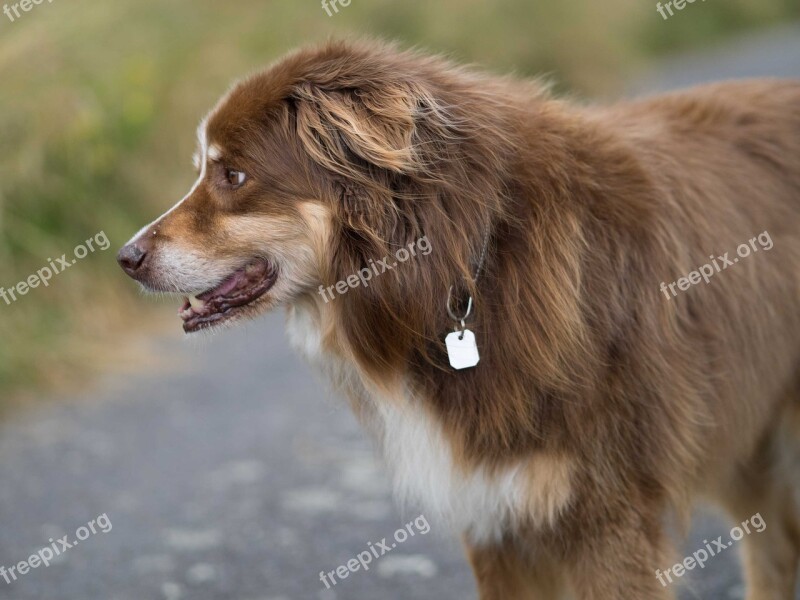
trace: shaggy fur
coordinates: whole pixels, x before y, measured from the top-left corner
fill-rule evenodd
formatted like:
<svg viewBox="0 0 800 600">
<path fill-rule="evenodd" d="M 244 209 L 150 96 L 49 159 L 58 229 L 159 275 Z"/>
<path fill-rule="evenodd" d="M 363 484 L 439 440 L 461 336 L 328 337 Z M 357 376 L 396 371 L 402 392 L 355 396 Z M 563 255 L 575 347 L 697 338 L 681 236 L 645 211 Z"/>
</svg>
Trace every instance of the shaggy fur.
<svg viewBox="0 0 800 600">
<path fill-rule="evenodd" d="M 192 294 L 219 285 L 225 274 L 258 256 L 270 259 L 279 273 L 274 288 L 235 314 L 249 317 L 279 304 L 289 306 L 290 332 L 295 344 L 347 392 L 358 415 L 382 442 L 399 491 L 463 531 L 483 600 L 580 598 L 602 600 L 674 598 L 674 586 L 663 587 L 654 574 L 677 561 L 664 530 L 668 514 L 686 515 L 692 500 L 701 495 L 721 503 L 739 523 L 759 511 L 768 528 L 745 539 L 750 600 L 790 600 L 800 553 L 800 516 L 794 487 L 800 394 L 800 82 L 736 81 L 598 109 L 557 100 L 541 85 L 481 74 L 441 60 L 375 43 L 332 43 L 297 52 L 235 86 L 201 125 L 201 179 L 184 202 L 139 233 L 130 244 L 146 244 L 147 260 L 135 277 L 151 288 Z M 469 326 L 476 336 L 482 361 L 473 369 L 454 371 L 449 366 L 442 339 L 453 327 L 444 307 L 450 285 L 476 302 Z M 668 299 L 660 290 L 661 281 L 671 282 L 767 230 L 775 245 Z M 426 235 L 433 250 L 325 304 L 317 292 Z M 248 183 L 234 191 L 216 181 L 220 165 L 248 173 Z M 472 279 L 487 230 L 490 245 L 482 277 Z"/>
</svg>

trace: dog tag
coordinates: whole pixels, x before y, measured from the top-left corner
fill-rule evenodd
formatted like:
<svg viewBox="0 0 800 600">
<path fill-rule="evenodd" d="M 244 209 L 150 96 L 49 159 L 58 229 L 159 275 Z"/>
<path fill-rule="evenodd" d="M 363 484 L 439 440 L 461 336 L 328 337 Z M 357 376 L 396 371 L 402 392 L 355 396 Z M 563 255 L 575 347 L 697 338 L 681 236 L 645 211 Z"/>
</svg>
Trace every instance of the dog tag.
<svg viewBox="0 0 800 600">
<path fill-rule="evenodd" d="M 453 368 L 458 370 L 473 367 L 477 365 L 479 361 L 479 355 L 474 333 L 467 329 L 460 331 L 455 331 L 447 335 L 445 340 L 450 364 Z"/>
</svg>

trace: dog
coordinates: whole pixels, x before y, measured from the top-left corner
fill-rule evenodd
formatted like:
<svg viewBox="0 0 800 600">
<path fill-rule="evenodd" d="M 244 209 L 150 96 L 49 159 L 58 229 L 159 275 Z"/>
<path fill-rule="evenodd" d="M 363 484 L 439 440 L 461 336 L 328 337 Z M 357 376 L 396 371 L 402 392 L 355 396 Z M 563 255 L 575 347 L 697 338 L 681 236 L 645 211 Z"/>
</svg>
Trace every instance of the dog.
<svg viewBox="0 0 800 600">
<path fill-rule="evenodd" d="M 378 41 L 333 41 L 298 51 L 234 85 L 198 127 L 197 181 L 182 201 L 134 236 L 118 253 L 120 266 L 148 290 L 186 295 L 179 313 L 187 333 L 227 326 L 284 306 L 291 343 L 345 392 L 358 418 L 377 439 L 391 470 L 396 493 L 462 535 L 482 599 L 668 599 L 675 589 L 656 574 L 678 560 L 670 531 L 685 531 L 691 504 L 699 498 L 718 502 L 738 523 L 758 513 L 767 528 L 743 540 L 750 600 L 791 599 L 800 552 L 797 476 L 800 386 L 800 82 L 769 80 L 727 82 L 603 107 L 557 99 L 543 82 L 494 76 Z M 432 250 L 377 274 L 347 293 L 323 299 L 320 294 L 423 237 Z M 754 251 L 702 282 L 691 270 L 742 244 Z M 755 253 L 765 233 L 772 246 Z"/>
</svg>

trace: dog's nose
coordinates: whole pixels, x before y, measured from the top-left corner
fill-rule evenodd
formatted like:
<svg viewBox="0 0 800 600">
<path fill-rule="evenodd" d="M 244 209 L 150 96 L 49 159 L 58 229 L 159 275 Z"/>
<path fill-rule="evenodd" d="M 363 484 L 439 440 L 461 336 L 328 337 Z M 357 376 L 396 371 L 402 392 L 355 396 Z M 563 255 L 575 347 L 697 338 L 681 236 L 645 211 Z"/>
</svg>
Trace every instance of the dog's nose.
<svg viewBox="0 0 800 600">
<path fill-rule="evenodd" d="M 117 260 L 122 268 L 129 276 L 134 277 L 137 271 L 143 263 L 147 255 L 147 251 L 141 246 L 140 242 L 134 242 L 126 245 L 120 250 L 117 256 Z"/>
</svg>

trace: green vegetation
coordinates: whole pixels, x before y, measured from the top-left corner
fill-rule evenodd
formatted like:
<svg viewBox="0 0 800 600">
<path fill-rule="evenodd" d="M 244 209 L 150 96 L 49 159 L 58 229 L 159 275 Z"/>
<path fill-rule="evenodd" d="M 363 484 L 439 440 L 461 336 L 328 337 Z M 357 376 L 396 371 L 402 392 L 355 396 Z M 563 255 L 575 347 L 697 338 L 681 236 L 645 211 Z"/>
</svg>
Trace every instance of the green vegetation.
<svg viewBox="0 0 800 600">
<path fill-rule="evenodd" d="M 270 2 L 246 0 L 225 4 L 208 0 L 116 0 L 112 3 L 64 0 L 39 5 L 12 24 L 0 14 L 0 286 L 9 288 L 101 230 L 111 239 L 112 248 L 89 256 L 11 305 L 0 302 L 0 393 L 69 380 L 120 355 L 120 332 L 144 327 L 153 312 L 115 265 L 114 252 L 132 233 L 179 198 L 194 178 L 190 164 L 196 122 L 234 79 L 298 45 L 340 35 L 365 35 L 395 39 L 502 71 L 551 74 L 561 88 L 584 94 L 612 92 L 630 70 L 652 56 L 714 40 L 730 33 L 799 16 L 794 0 L 710 0 L 696 3 L 666 23 L 657 14 L 654 1 L 630 0 L 534 2 L 527 0 L 352 0 L 351 5 L 329 18 L 316 0 Z"/>
</svg>

